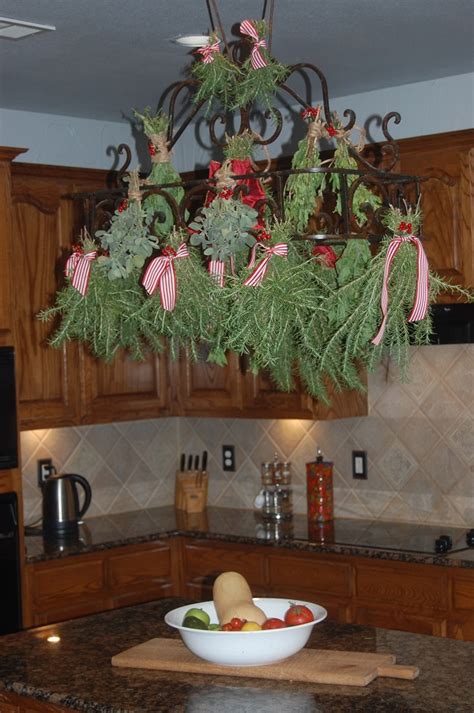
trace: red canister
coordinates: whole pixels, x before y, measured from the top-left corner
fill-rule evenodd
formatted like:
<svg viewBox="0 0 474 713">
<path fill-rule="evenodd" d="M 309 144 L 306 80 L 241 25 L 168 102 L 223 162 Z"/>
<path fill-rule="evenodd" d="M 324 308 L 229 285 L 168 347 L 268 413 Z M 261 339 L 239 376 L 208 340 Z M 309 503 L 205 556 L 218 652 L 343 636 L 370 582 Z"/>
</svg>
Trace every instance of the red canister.
<svg viewBox="0 0 474 713">
<path fill-rule="evenodd" d="M 329 461 L 324 461 L 321 451 L 318 449 L 317 457 L 315 461 L 306 464 L 308 517 L 310 522 L 325 522 L 333 520 L 334 515 L 333 498 L 333 463 Z"/>
</svg>

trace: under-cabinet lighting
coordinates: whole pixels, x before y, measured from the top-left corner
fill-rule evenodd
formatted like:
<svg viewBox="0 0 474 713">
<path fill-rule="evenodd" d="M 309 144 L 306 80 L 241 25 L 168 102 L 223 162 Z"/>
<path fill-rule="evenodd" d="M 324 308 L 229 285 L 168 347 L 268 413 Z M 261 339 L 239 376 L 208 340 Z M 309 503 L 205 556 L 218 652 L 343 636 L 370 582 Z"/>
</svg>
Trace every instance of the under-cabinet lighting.
<svg viewBox="0 0 474 713">
<path fill-rule="evenodd" d="M 0 17 L 0 37 L 15 40 L 21 39 L 27 36 L 44 31 L 55 31 L 57 27 L 50 25 L 45 25 L 34 23 L 8 18 Z"/>
<path fill-rule="evenodd" d="M 61 640 L 59 636 L 55 635 L 52 635 L 47 637 L 47 641 L 50 643 L 57 643 Z"/>
</svg>

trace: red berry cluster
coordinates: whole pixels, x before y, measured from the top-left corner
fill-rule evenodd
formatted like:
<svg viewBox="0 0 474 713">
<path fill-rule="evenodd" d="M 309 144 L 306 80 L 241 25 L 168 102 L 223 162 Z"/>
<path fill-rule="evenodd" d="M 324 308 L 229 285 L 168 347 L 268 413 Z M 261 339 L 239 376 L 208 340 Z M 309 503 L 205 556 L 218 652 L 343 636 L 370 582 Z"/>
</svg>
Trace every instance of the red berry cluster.
<svg viewBox="0 0 474 713">
<path fill-rule="evenodd" d="M 320 107 L 309 107 L 307 108 L 301 112 L 301 117 L 304 119 L 310 119 L 314 120 L 318 118 L 320 111 Z"/>
<path fill-rule="evenodd" d="M 176 252 L 171 246 L 166 246 L 162 251 L 162 255 L 168 257 L 176 256 L 177 253 Z"/>
<path fill-rule="evenodd" d="M 404 232 L 411 233 L 412 231 L 412 223 L 407 223 L 403 221 L 399 224 L 398 229 L 399 231 Z"/>
<path fill-rule="evenodd" d="M 122 200 L 118 207 L 118 212 L 121 213 L 128 208 L 128 200 Z"/>
</svg>

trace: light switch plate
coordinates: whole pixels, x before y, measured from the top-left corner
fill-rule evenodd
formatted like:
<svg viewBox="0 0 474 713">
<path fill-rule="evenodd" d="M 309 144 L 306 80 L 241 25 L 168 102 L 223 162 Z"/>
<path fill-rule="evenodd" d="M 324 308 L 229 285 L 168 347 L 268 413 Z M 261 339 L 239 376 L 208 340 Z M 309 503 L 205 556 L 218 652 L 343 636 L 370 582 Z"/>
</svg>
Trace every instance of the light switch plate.
<svg viewBox="0 0 474 713">
<path fill-rule="evenodd" d="M 354 479 L 368 479 L 367 466 L 367 455 L 366 451 L 352 451 L 352 475 Z"/>
</svg>

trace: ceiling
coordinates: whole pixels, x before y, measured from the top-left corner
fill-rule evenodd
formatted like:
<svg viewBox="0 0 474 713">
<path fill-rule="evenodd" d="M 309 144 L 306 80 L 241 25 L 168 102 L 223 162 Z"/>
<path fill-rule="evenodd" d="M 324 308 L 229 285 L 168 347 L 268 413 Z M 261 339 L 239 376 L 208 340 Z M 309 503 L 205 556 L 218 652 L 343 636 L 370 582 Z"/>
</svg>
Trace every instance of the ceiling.
<svg viewBox="0 0 474 713">
<path fill-rule="evenodd" d="M 56 31 L 37 34 L 17 41 L 0 38 L 0 107 L 124 122 L 133 108 L 156 107 L 166 87 L 183 76 L 191 58 L 189 51 L 171 41 L 178 35 L 207 33 L 210 28 L 209 17 L 205 0 L 0 0 L 0 16 L 56 26 Z M 474 0 L 316 0 L 276 0 L 272 52 L 283 63 L 311 62 L 319 66 L 327 77 L 331 96 L 342 96 L 359 92 L 473 71 L 473 41 Z M 220 0 L 219 7 L 226 32 L 241 19 L 260 17 L 264 6 L 264 0 Z"/>
</svg>

